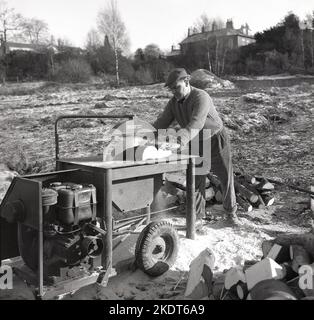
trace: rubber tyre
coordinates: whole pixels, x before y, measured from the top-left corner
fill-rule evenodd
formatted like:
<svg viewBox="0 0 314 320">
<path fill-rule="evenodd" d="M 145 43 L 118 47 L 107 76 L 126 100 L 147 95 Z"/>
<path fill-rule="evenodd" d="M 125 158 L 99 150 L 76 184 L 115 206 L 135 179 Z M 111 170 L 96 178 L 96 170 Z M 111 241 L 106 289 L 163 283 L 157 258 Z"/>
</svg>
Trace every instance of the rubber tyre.
<svg viewBox="0 0 314 320">
<path fill-rule="evenodd" d="M 157 222 L 152 222 L 144 228 L 139 237 L 136 244 L 135 255 L 136 263 L 139 268 L 147 274 L 151 276 L 159 276 L 166 272 L 174 263 L 177 257 L 179 246 L 178 247 L 179 238 L 176 230 L 171 223 L 164 221 Z"/>
</svg>

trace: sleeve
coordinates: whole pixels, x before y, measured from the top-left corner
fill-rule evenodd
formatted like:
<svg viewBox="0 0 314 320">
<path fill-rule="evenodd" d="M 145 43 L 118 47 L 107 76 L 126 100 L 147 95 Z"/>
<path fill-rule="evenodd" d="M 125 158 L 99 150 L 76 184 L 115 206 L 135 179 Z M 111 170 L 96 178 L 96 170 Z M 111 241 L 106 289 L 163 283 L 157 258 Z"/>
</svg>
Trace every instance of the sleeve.
<svg viewBox="0 0 314 320">
<path fill-rule="evenodd" d="M 172 100 L 170 100 L 167 104 L 163 111 L 158 117 L 156 121 L 152 124 L 156 129 L 167 129 L 173 121 L 174 119 L 174 115 L 172 111 Z"/>
<path fill-rule="evenodd" d="M 179 142 L 183 149 L 188 143 L 188 142 L 198 135 L 200 130 L 202 130 L 205 124 L 209 110 L 210 110 L 210 105 L 212 102 L 208 95 L 199 95 L 193 102 L 193 109 L 191 118 L 190 122 L 186 126 L 186 127 L 180 130 L 179 138 Z"/>
</svg>

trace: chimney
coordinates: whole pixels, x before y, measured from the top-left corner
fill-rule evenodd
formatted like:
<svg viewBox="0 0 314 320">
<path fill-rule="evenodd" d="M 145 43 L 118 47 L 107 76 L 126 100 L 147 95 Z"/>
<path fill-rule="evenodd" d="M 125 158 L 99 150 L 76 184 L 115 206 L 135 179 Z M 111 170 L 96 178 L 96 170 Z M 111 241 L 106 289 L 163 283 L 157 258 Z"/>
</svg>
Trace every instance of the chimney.
<svg viewBox="0 0 314 320">
<path fill-rule="evenodd" d="M 201 31 L 203 34 L 205 31 L 205 25 L 203 25 Z"/>
<path fill-rule="evenodd" d="M 191 35 L 191 28 L 188 28 L 188 37 L 192 36 Z"/>
<path fill-rule="evenodd" d="M 232 19 L 228 19 L 230 20 L 227 20 L 226 24 L 226 28 L 229 29 L 233 29 L 233 23 Z"/>
<path fill-rule="evenodd" d="M 248 35 L 249 34 L 248 30 L 249 32 L 249 27 L 247 23 L 245 25 L 245 34 Z"/>
<path fill-rule="evenodd" d="M 175 51 L 174 50 L 174 45 L 172 45 L 171 48 L 171 52 Z"/>
</svg>

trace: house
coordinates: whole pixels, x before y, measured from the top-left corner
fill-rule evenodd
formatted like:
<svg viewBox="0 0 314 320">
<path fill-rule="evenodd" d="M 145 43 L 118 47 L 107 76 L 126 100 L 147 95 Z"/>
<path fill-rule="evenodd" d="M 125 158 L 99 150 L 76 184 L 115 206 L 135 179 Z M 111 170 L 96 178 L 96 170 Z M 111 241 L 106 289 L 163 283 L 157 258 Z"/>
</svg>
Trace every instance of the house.
<svg viewBox="0 0 314 320">
<path fill-rule="evenodd" d="M 84 50 L 80 48 L 76 47 L 68 46 L 61 44 L 63 43 L 58 43 L 58 45 L 48 44 L 47 45 L 41 44 L 30 44 L 17 42 L 7 41 L 5 42 L 1 36 L 0 41 L 0 57 L 14 51 L 27 51 L 37 53 L 44 53 L 48 51 L 52 52 L 55 54 L 70 51 L 78 55 L 84 53 Z"/>
<path fill-rule="evenodd" d="M 2 56 L 7 54 L 13 51 L 27 51 L 34 52 L 38 53 L 43 51 L 44 47 L 45 48 L 47 47 L 42 45 L 29 44 L 14 42 L 9 41 L 5 42 L 4 43 L 3 39 L 0 39 L 1 43 L 1 47 L 0 54 Z"/>
<path fill-rule="evenodd" d="M 242 25 L 240 29 L 235 29 L 233 26 L 233 20 L 227 20 L 226 27 L 219 30 L 215 22 L 214 21 L 212 25 L 211 30 L 206 30 L 204 26 L 200 32 L 193 33 L 191 28 L 188 29 L 188 35 L 180 44 L 180 50 L 174 49 L 174 45 L 171 51 L 168 55 L 168 57 L 176 56 L 180 54 L 184 54 L 191 48 L 204 48 L 213 47 L 217 46 L 217 43 L 227 49 L 235 49 L 255 42 L 254 37 L 249 34 L 249 28 L 248 24 Z"/>
</svg>

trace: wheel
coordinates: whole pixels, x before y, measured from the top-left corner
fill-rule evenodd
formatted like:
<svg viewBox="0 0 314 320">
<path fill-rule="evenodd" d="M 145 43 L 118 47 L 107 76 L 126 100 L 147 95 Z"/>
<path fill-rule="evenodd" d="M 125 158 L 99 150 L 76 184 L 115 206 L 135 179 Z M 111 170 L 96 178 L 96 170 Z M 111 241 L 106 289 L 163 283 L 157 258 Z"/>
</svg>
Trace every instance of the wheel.
<svg viewBox="0 0 314 320">
<path fill-rule="evenodd" d="M 178 252 L 178 248 L 179 238 L 176 230 L 169 222 L 163 221 L 158 222 L 152 222 L 144 228 L 139 237 L 136 244 L 135 255 L 137 266 L 148 275 L 153 276 L 159 276 L 166 272 L 175 262 Z"/>
</svg>

